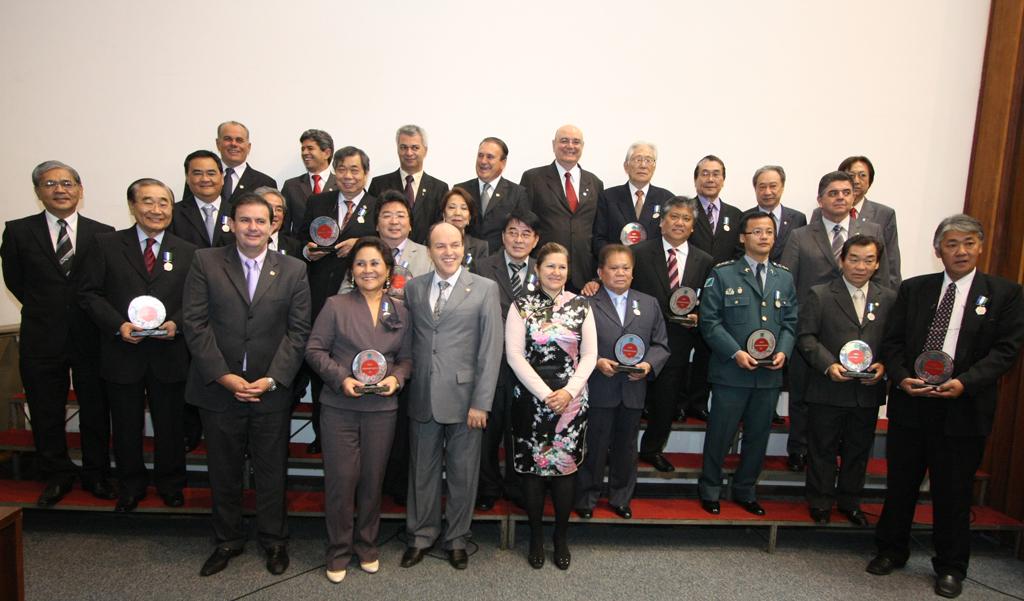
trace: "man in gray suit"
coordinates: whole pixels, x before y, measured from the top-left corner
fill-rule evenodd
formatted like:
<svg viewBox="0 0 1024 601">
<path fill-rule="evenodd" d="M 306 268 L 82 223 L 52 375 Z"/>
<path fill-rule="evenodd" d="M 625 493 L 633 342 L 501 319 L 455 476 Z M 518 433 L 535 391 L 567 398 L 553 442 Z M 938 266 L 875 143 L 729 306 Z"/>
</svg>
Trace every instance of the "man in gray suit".
<svg viewBox="0 0 1024 601">
<path fill-rule="evenodd" d="M 901 258 L 898 240 L 897 222 L 894 209 L 884 204 L 867 199 L 866 195 L 874 180 L 875 170 L 870 160 L 865 156 L 850 156 L 843 160 L 837 170 L 846 172 L 852 178 L 854 199 L 851 214 L 852 219 L 872 222 L 881 226 L 884 233 L 883 239 L 889 272 L 889 282 L 882 282 L 894 291 L 898 290 L 901 282 Z"/>
<path fill-rule="evenodd" d="M 599 498 L 603 484 L 606 463 L 608 467 L 608 500 L 614 512 L 625 520 L 632 517 L 630 503 L 635 488 L 637 473 L 637 442 L 642 411 L 645 403 L 647 383 L 659 373 L 670 357 L 666 327 L 658 301 L 652 296 L 630 289 L 634 262 L 633 252 L 627 247 L 619 244 L 606 244 L 598 255 L 598 274 L 603 286 L 591 299 L 598 338 L 598 365 L 588 380 L 589 408 L 586 457 L 577 475 L 576 510 L 580 517 L 589 518 Z M 635 366 L 641 372 L 625 373 L 615 370 L 618 365 L 616 343 L 626 333 L 640 337 L 647 351 Z"/>
<path fill-rule="evenodd" d="M 879 225 L 866 221 L 852 219 L 850 213 L 853 197 L 853 183 L 849 175 L 841 171 L 826 173 L 819 181 L 817 196 L 819 211 L 807 226 L 793 232 L 779 262 L 792 273 L 799 301 L 803 306 L 813 286 L 829 282 L 841 276 L 840 255 L 844 241 L 858 234 L 882 239 L 884 233 Z M 807 384 L 807 364 L 797 352 L 789 363 L 789 407 L 790 429 L 787 447 L 790 471 L 803 471 L 806 465 L 807 443 L 807 407 L 805 395 Z M 873 282 L 883 284 L 889 281 L 888 262 L 883 262 L 871 278 Z"/>
<path fill-rule="evenodd" d="M 285 485 L 293 379 L 302 363 L 305 344 L 310 332 L 310 295 L 305 264 L 299 259 L 267 251 L 273 213 L 270 205 L 259 195 L 249 192 L 239 196 L 232 208 L 231 224 L 236 242 L 228 246 L 197 251 L 185 282 L 182 313 L 185 339 L 192 356 L 185 392 L 187 402 L 198 407 L 207 440 L 210 482 L 213 498 L 213 523 L 218 545 L 199 573 L 204 577 L 224 570 L 230 559 L 242 553 L 247 536 L 242 517 L 243 460 L 248 451 L 255 469 L 258 540 L 267 553 L 267 569 L 274 575 L 283 573 L 288 566 Z"/>
<path fill-rule="evenodd" d="M 503 350 L 503 332 L 498 285 L 463 268 L 463 234 L 447 222 L 432 225 L 428 234 L 429 250 L 436 271 L 413 279 L 406 287 L 406 304 L 412 320 L 414 369 L 409 404 L 411 454 L 407 514 L 408 547 L 402 558 L 401 567 L 410 567 L 419 563 L 441 534 L 442 465 L 447 479 L 446 527 L 443 534 L 443 546 L 453 567 L 464 570 L 469 562 L 466 550 L 479 474 L 481 435 L 491 407 Z"/>
</svg>

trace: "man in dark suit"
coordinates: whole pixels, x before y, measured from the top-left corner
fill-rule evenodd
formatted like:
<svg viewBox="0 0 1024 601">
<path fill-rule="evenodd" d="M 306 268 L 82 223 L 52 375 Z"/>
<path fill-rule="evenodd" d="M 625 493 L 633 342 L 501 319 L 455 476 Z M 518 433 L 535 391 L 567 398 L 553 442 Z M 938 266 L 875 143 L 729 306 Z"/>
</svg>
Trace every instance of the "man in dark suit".
<svg viewBox="0 0 1024 601">
<path fill-rule="evenodd" d="M 231 201 L 241 194 L 262 186 L 277 187 L 276 180 L 248 165 L 247 159 L 251 149 L 251 144 L 248 127 L 236 121 L 227 121 L 220 124 L 217 129 L 216 147 L 220 156 L 218 160 L 222 163 L 223 185 L 221 195 L 223 200 Z M 191 200 L 195 192 L 188 183 L 182 195 L 182 200 Z"/>
<path fill-rule="evenodd" d="M 753 185 L 758 205 L 748 210 L 743 214 L 758 212 L 771 214 L 776 223 L 777 231 L 776 240 L 771 252 L 770 260 L 778 262 L 788 242 L 791 233 L 795 230 L 807 225 L 807 218 L 803 212 L 781 205 L 786 177 L 784 169 L 780 166 L 774 165 L 766 165 L 755 171 L 753 178 Z M 737 252 L 742 252 L 738 247 Z"/>
<path fill-rule="evenodd" d="M 700 291 L 713 265 L 712 257 L 690 243 L 698 208 L 696 200 L 683 197 L 673 197 L 665 203 L 660 223 L 661 235 L 638 244 L 632 248 L 635 258 L 633 288 L 655 298 L 664 317 L 673 315 L 669 308 L 671 296 L 677 288 L 684 286 Z M 671 356 L 650 385 L 647 398 L 648 410 L 648 423 L 640 445 L 640 459 L 665 472 L 673 471 L 674 467 L 662 453 L 671 432 L 671 425 L 687 382 L 687 368 L 691 352 L 699 341 L 695 311 L 691 321 L 667 320 L 667 336 Z M 693 407 L 684 407 L 684 412 L 695 415 Z M 675 267 L 669 267 L 670 253 Z M 703 404 L 695 409 L 704 409 Z"/>
<path fill-rule="evenodd" d="M 715 265 L 742 255 L 738 250 L 742 245 L 739 238 L 739 222 L 743 214 L 738 208 L 725 202 L 720 198 L 726 175 L 725 161 L 714 155 L 707 155 L 696 164 L 693 175 L 698 203 L 691 240 L 691 245 L 711 255 Z M 707 377 L 709 369 L 710 351 L 702 338 L 696 344 L 687 382 L 686 405 L 691 412 L 683 416 L 704 420 L 708 417 L 708 401 L 710 390 Z"/>
<path fill-rule="evenodd" d="M 482 436 L 480 473 L 476 507 L 485 511 L 492 508 L 496 500 L 504 495 L 514 500 L 519 500 L 520 494 L 518 483 L 511 459 L 510 398 L 506 382 L 513 375 L 503 357 L 487 426 Z M 502 249 L 477 262 L 477 273 L 498 283 L 500 296 L 502 320 L 506 318 L 513 302 L 520 295 L 529 291 L 530 275 L 536 273 L 536 263 L 530 256 L 538 242 L 539 218 L 531 212 L 515 211 L 508 216 L 502 236 Z M 499 448 L 504 441 L 506 450 L 504 480 L 499 467 Z"/>
<path fill-rule="evenodd" d="M 806 485 L 810 516 L 819 524 L 829 524 L 833 504 L 854 526 L 867 527 L 868 521 L 860 506 L 866 470 L 873 444 L 879 406 L 885 403 L 884 367 L 879 358 L 885 325 L 896 296 L 891 290 L 869 280 L 884 259 L 882 241 L 867 236 L 855 235 L 844 243 L 841 253 L 842 277 L 812 287 L 800 309 L 798 332 L 798 347 L 810 368 L 806 396 L 808 407 L 808 463 Z M 853 340 L 868 344 L 871 360 L 850 350 L 846 360 L 862 361 L 861 369 L 852 370 L 874 375 L 861 379 L 846 376 L 849 369 L 842 364 L 844 347 Z M 836 456 L 841 459 L 837 474 Z"/>
<path fill-rule="evenodd" d="M 634 257 L 628 247 L 618 244 L 610 244 L 603 247 L 598 257 L 598 274 L 603 287 L 591 299 L 598 340 L 598 357 L 596 367 L 588 380 L 589 406 L 585 459 L 577 475 L 576 511 L 582 518 L 590 518 L 602 490 L 606 465 L 608 472 L 608 500 L 614 512 L 625 520 L 632 517 L 630 505 L 637 479 L 637 437 L 649 379 L 657 375 L 669 359 L 670 353 L 664 320 L 657 300 L 653 297 L 630 288 L 633 279 Z M 642 371 L 631 373 L 616 371 L 619 356 L 616 347 L 621 337 L 628 334 L 640 337 L 647 351 L 633 367 Z"/>
<path fill-rule="evenodd" d="M 552 164 L 524 171 L 520 184 L 526 189 L 528 201 L 532 211 L 540 218 L 541 224 L 539 245 L 543 245 L 549 242 L 557 242 L 570 251 L 570 276 L 566 286 L 571 291 L 580 291 L 586 283 L 595 277 L 595 261 L 591 246 L 591 241 L 598 197 L 603 190 L 603 183 L 596 175 L 582 169 L 578 164 L 582 155 L 584 142 L 581 130 L 574 125 L 564 125 L 556 131 L 552 144 L 555 159 Z"/>
<path fill-rule="evenodd" d="M 401 560 L 401 567 L 410 567 L 420 562 L 437 540 L 441 539 L 451 565 L 457 569 L 466 569 L 468 562 L 467 548 L 479 473 L 481 432 L 486 427 L 501 362 L 503 334 L 498 285 L 492 281 L 472 273 L 463 267 L 462 233 L 452 224 L 438 223 L 430 229 L 428 248 L 435 266 L 434 272 L 413 279 L 406 287 L 405 300 L 412 321 L 414 374 L 411 385 L 409 410 L 411 452 L 409 498 L 407 510 L 407 548 Z M 444 518 L 447 523 L 442 531 L 442 466 L 448 484 Z"/>
<path fill-rule="evenodd" d="M 33 168 L 32 181 L 36 195 L 44 207 L 44 212 L 6 223 L 0 253 L 5 284 L 22 305 L 21 316 L 19 369 L 32 419 L 32 432 L 40 476 L 48 482 L 38 501 L 39 506 L 48 507 L 57 503 L 69 492 L 79 469 L 69 458 L 65 434 L 66 406 L 72 375 L 78 403 L 83 459 L 81 474 L 83 487 L 102 500 L 117 497 L 109 481 L 109 409 L 98 374 L 98 337 L 96 327 L 78 306 L 76 297 L 80 284 L 79 257 L 90 252 L 96 234 L 113 231 L 110 226 L 89 219 L 76 212 L 84 191 L 77 170 L 57 161 L 46 161 Z"/>
<path fill-rule="evenodd" d="M 903 282 L 889 320 L 881 355 L 893 385 L 888 407 L 889 430 L 887 440 L 888 479 L 885 502 L 876 530 L 877 555 L 866 567 L 871 574 L 884 575 L 905 564 L 910 554 L 910 531 L 922 480 L 928 472 L 933 509 L 935 593 L 949 598 L 958 596 L 967 571 L 970 553 L 971 500 L 975 473 L 981 462 L 996 410 L 998 380 L 1017 362 L 1024 337 L 1024 302 L 1019 284 L 976 270 L 985 237 L 979 220 L 962 214 L 945 218 L 937 228 L 932 243 L 945 272 L 916 277 Z M 940 350 L 953 359 L 951 379 L 930 387 L 916 376 L 915 361 L 924 350 Z"/>
<path fill-rule="evenodd" d="M 312 316 L 314 321 L 328 298 L 341 290 L 351 264 L 350 250 L 360 237 L 375 235 L 376 198 L 364 190 L 370 167 L 369 158 L 363 150 L 348 146 L 337 151 L 332 159 L 339 192 L 324 192 L 309 198 L 306 213 L 299 231 L 300 239 L 305 245 L 303 255 L 308 261 Z M 321 250 L 312 239 L 309 231 L 311 222 L 321 216 L 332 217 L 341 229 L 333 251 Z M 313 415 L 312 423 L 316 438 L 307 447 L 308 453 L 320 453 L 319 430 L 319 397 L 323 381 L 311 370 L 307 370 L 312 386 Z"/>
<path fill-rule="evenodd" d="M 524 188 L 501 177 L 507 162 L 508 148 L 504 141 L 495 137 L 487 137 L 480 143 L 475 166 L 477 177 L 454 186 L 468 191 L 479 209 L 476 216 L 466 229 L 467 233 L 487 242 L 491 253 L 496 253 L 501 246 L 504 229 L 510 213 L 529 211 L 528 201 Z"/>
<path fill-rule="evenodd" d="M 268 187 L 260 187 L 253 191 L 270 204 L 273 210 L 273 218 L 271 234 L 268 244 L 269 250 L 290 256 L 301 257 L 304 246 L 302 242 L 288 234 L 283 225 L 290 220 L 290 214 L 288 206 L 282 193 L 274 188 Z"/>
<path fill-rule="evenodd" d="M 127 193 L 129 210 L 135 219 L 135 225 L 127 229 L 97 236 L 96 246 L 85 259 L 80 296 L 82 306 L 99 328 L 101 373 L 110 404 L 117 471 L 121 486 L 116 512 L 131 512 L 146 495 L 150 479 L 144 463 L 143 450 L 145 409 L 148 404 L 154 432 L 154 464 L 153 481 L 164 503 L 172 508 L 184 505 L 182 490 L 186 483 L 185 451 L 182 445 L 184 422 L 184 391 L 189 359 L 184 339 L 179 333 L 183 287 L 196 247 L 166 231 L 172 220 L 173 195 L 166 185 L 156 179 L 144 178 L 131 183 Z M 133 301 L 144 296 L 152 297 L 161 302 L 166 312 L 163 321 L 142 326 L 132 321 L 133 315 L 145 315 L 144 310 L 132 307 Z M 133 332 L 148 329 L 165 330 L 164 335 L 132 336 Z"/>
<path fill-rule="evenodd" d="M 441 199 L 449 189 L 448 184 L 425 173 L 423 163 L 428 150 L 427 135 L 423 128 L 413 124 L 401 126 L 396 133 L 396 143 L 400 166 L 397 171 L 374 177 L 369 185 L 369 195 L 379 197 L 386 189 L 403 191 L 412 210 L 413 231 L 409 238 L 420 244 L 425 244 L 429 227 L 436 219 L 439 212 Z"/>
<path fill-rule="evenodd" d="M 281 231 L 292 236 L 299 237 L 298 230 L 302 223 L 309 196 L 323 192 L 332 192 L 337 189 L 335 176 L 331 168 L 331 161 L 334 150 L 333 138 L 325 131 L 317 129 L 310 129 L 303 132 L 300 137 L 300 157 L 307 171 L 297 176 L 286 180 L 281 188 L 281 192 L 286 201 L 287 209 Z"/>
<path fill-rule="evenodd" d="M 267 250 L 273 210 L 260 196 L 249 192 L 239 197 L 234 205 L 231 224 L 236 236 L 236 245 L 197 251 L 187 277 L 183 298 L 183 329 L 192 358 L 186 388 L 186 400 L 200 408 L 209 452 L 209 476 L 213 500 L 213 522 L 217 546 L 200 571 L 202 577 L 224 570 L 231 558 L 242 553 L 247 536 L 242 517 L 243 462 L 246 452 L 251 456 L 256 486 L 256 527 L 260 544 L 267 552 L 267 570 L 276 575 L 287 569 L 287 514 L 285 496 L 292 381 L 301 364 L 310 328 L 310 296 L 305 266 L 300 260 Z"/>
<path fill-rule="evenodd" d="M 854 198 L 851 214 L 853 219 L 870 221 L 882 227 L 889 274 L 888 283 L 882 283 L 897 291 L 901 282 L 901 257 L 899 247 L 897 223 L 894 209 L 884 204 L 867 199 L 866 195 L 874 180 L 875 170 L 870 160 L 864 156 L 852 156 L 843 160 L 837 170 L 847 172 L 853 180 Z"/>
<path fill-rule="evenodd" d="M 630 223 L 639 223 L 645 228 L 647 238 L 657 237 L 660 233 L 659 219 L 664 210 L 664 205 L 673 195 L 670 191 L 651 185 L 657 162 L 657 149 L 654 144 L 646 142 L 635 142 L 628 149 L 623 166 L 628 178 L 627 183 L 606 189 L 599 194 L 593 226 L 593 253 L 597 256 L 606 244 L 633 244 L 621 241 L 621 234 L 624 226 Z"/>
<path fill-rule="evenodd" d="M 800 303 L 804 303 L 813 286 L 829 282 L 841 276 L 840 255 L 843 243 L 852 236 L 859 234 L 882 239 L 883 233 L 877 224 L 861 220 L 853 220 L 849 214 L 853 196 L 851 179 L 845 172 L 836 171 L 823 175 L 819 181 L 817 197 L 820 216 L 792 234 L 779 262 L 789 269 L 795 282 Z M 789 361 L 788 372 L 789 380 L 788 403 L 790 426 L 787 444 L 789 469 L 796 472 L 803 471 L 806 466 L 807 442 L 807 410 L 806 395 L 808 368 L 803 356 L 799 353 Z M 888 263 L 884 261 L 871 277 L 872 281 L 883 285 L 889 280 Z"/>
</svg>

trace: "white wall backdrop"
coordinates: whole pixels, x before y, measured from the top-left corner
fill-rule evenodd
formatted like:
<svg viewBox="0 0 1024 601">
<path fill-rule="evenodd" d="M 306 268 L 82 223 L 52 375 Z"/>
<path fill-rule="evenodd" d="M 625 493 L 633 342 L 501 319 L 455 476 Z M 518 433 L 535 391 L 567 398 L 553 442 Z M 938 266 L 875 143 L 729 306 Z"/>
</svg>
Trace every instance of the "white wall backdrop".
<svg viewBox="0 0 1024 601">
<path fill-rule="evenodd" d="M 0 6 L 0 181 L 6 182 L 0 216 L 4 221 L 42 210 L 31 188 L 30 171 L 40 161 L 57 158 L 79 169 L 85 184 L 84 214 L 122 228 L 130 224 L 123 189 L 136 177 L 155 176 L 182 191 L 184 155 L 198 148 L 214 148 L 215 124 L 233 118 L 249 125 L 253 147 L 250 164 L 282 181 L 301 172 L 297 135 L 311 126 L 329 131 L 338 145 L 358 145 L 371 156 L 371 175 L 395 170 L 394 129 L 403 123 L 418 123 L 430 133 L 426 170 L 452 184 L 472 177 L 477 142 L 487 134 L 502 137 L 511 148 L 506 175 L 516 182 L 524 169 L 552 161 L 550 141 L 557 126 L 570 121 L 583 129 L 586 143 L 581 164 L 611 185 L 623 183 L 622 158 L 635 139 L 653 140 L 661 150 L 654 183 L 692 196 L 692 168 L 708 152 L 722 156 L 729 172 L 722 198 L 744 210 L 755 203 L 749 176 L 763 163 L 783 164 L 789 176 L 783 203 L 808 212 L 814 208 L 816 180 L 850 154 L 869 155 L 878 172 L 869 197 L 896 207 L 905 277 L 938 269 L 930 250 L 930 236 L 940 217 L 960 210 L 964 199 L 989 8 L 988 1 L 963 0 L 710 2 L 676 0 L 556 2 L 277 2 L 8 0 Z M 18 322 L 17 301 L 0 294 L 0 323 Z"/>
</svg>

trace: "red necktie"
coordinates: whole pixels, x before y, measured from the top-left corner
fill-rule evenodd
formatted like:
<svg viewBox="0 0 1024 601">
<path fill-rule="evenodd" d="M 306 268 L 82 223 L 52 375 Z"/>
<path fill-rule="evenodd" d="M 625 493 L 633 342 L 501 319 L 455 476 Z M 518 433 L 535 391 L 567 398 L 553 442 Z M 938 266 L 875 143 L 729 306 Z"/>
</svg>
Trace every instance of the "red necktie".
<svg viewBox="0 0 1024 601">
<path fill-rule="evenodd" d="M 680 286 L 678 265 L 676 257 L 676 252 L 674 248 L 667 249 L 668 254 L 667 259 L 667 265 L 670 288 L 674 290 Z"/>
<path fill-rule="evenodd" d="M 321 182 L 321 176 L 318 174 L 314 174 L 312 177 L 314 182 L 313 189 L 313 194 L 318 194 L 322 191 Z"/>
<path fill-rule="evenodd" d="M 566 172 L 565 177 L 565 191 L 570 211 L 575 213 L 578 207 L 578 200 L 572 181 L 571 173 Z"/>
<path fill-rule="evenodd" d="M 146 248 L 144 252 L 144 261 L 147 271 L 152 275 L 156 262 L 156 258 L 153 252 L 152 248 L 155 243 L 155 239 L 151 238 L 146 238 Z"/>
<path fill-rule="evenodd" d="M 856 208 L 852 208 L 850 214 L 852 220 L 856 220 L 857 218 L 858 212 Z"/>
</svg>

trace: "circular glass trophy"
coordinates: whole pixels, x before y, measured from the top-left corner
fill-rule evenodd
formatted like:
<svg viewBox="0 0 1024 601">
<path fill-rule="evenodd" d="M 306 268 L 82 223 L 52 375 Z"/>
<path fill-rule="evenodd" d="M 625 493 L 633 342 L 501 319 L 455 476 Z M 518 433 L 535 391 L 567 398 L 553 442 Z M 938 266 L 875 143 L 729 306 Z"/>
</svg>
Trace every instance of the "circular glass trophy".
<svg viewBox="0 0 1024 601">
<path fill-rule="evenodd" d="M 643 373 L 643 368 L 636 367 L 643 359 L 646 351 L 646 347 L 641 337 L 634 334 L 625 334 L 616 341 L 614 349 L 615 354 L 618 365 L 614 368 L 616 372 L 633 373 Z"/>
<path fill-rule="evenodd" d="M 620 241 L 627 246 L 631 246 L 647 239 L 647 232 L 643 225 L 637 222 L 632 222 L 626 224 L 622 229 L 620 235 Z"/>
<path fill-rule="evenodd" d="M 401 299 L 404 298 L 404 288 L 408 280 L 412 278 L 412 275 L 408 268 L 403 265 L 394 265 L 389 282 L 388 292 L 392 297 Z"/>
<path fill-rule="evenodd" d="M 865 342 L 861 340 L 854 340 L 846 343 L 841 349 L 839 356 L 839 362 L 846 369 L 840 373 L 845 377 L 859 379 L 870 379 L 876 376 L 876 372 L 868 370 L 873 361 L 873 353 L 869 345 Z"/>
<path fill-rule="evenodd" d="M 328 216 L 321 216 L 312 220 L 309 231 L 312 241 L 318 245 L 315 250 L 322 251 L 333 251 L 336 243 L 340 235 L 340 228 L 337 221 L 333 218 Z"/>
<path fill-rule="evenodd" d="M 130 303 L 128 309 L 128 319 L 134 325 L 143 329 L 130 332 L 132 337 L 166 336 L 169 331 L 158 327 L 166 321 L 166 309 L 163 303 L 156 297 L 143 295 L 135 298 Z"/>
<path fill-rule="evenodd" d="M 748 338 L 746 345 L 746 350 L 756 361 L 758 366 L 766 366 L 773 364 L 772 357 L 774 355 L 777 341 L 775 336 L 770 330 L 764 329 L 760 329 L 754 331 Z"/>
<path fill-rule="evenodd" d="M 352 364 L 353 376 L 364 385 L 355 387 L 356 391 L 362 394 L 378 394 L 387 390 L 386 386 L 379 385 L 386 375 L 387 369 L 387 361 L 383 354 L 375 350 L 364 350 L 356 355 Z"/>
<path fill-rule="evenodd" d="M 915 361 L 915 374 L 926 384 L 920 385 L 915 385 L 916 388 L 926 388 L 940 385 L 949 380 L 952 374 L 954 365 L 953 358 L 941 350 L 923 351 Z"/>
<path fill-rule="evenodd" d="M 666 318 L 672 322 L 687 328 L 692 328 L 697 326 L 695 317 L 692 313 L 698 304 L 698 294 L 694 289 L 686 286 L 681 286 L 672 293 L 669 299 L 669 305 L 670 315 Z"/>
</svg>

